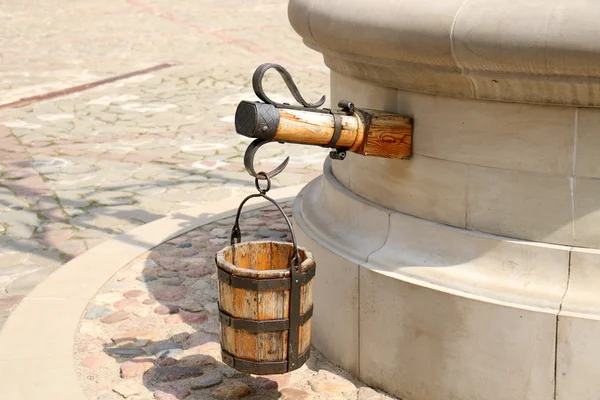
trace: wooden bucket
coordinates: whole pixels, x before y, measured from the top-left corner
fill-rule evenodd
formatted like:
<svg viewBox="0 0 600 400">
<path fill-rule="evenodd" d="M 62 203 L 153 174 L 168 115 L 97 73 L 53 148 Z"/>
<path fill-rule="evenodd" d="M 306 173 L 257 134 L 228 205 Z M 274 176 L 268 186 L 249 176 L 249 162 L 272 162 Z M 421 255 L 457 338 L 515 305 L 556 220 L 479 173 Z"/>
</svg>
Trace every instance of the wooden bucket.
<svg viewBox="0 0 600 400">
<path fill-rule="evenodd" d="M 316 267 L 312 254 L 303 248 L 297 248 L 292 230 L 293 243 L 267 241 L 232 244 L 216 254 L 216 262 L 218 269 L 219 291 L 219 308 L 221 327 L 222 358 L 225 363 L 236 370 L 258 375 L 284 373 L 298 368 L 303 365 L 310 355 L 310 333 L 311 329 L 313 281 Z M 232 243 L 236 234 L 239 242 L 239 210 L 232 234 Z M 292 229 L 288 219 L 285 215 L 288 226 Z"/>
</svg>

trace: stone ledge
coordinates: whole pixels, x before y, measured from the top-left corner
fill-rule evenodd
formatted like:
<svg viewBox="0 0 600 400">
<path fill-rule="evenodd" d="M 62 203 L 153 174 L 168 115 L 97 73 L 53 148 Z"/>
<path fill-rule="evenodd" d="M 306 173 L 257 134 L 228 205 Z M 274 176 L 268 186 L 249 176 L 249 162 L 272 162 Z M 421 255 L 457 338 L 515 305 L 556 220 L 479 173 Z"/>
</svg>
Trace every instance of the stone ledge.
<svg viewBox="0 0 600 400">
<path fill-rule="evenodd" d="M 459 0 L 432 3 L 415 0 L 405 0 L 394 2 L 374 2 L 367 7 L 360 1 L 318 0 L 291 0 L 287 14 L 293 27 L 303 38 L 306 45 L 324 54 L 326 64 L 333 70 L 341 74 L 400 89 L 460 97 L 532 103 L 574 105 L 600 107 L 600 75 L 595 67 L 600 60 L 599 27 L 594 17 L 600 6 L 589 4 L 584 7 L 571 7 L 561 0 L 544 1 L 540 0 L 511 4 L 497 0 L 490 1 L 478 0 L 466 2 Z"/>
<path fill-rule="evenodd" d="M 413 217 L 390 210 L 360 197 L 340 184 L 331 171 L 331 161 L 326 161 L 323 178 L 312 182 L 301 191 L 295 203 L 295 223 L 319 245 L 366 268 L 399 280 L 483 302 L 556 314 L 566 289 L 571 247 L 516 239 L 453 227 Z"/>
</svg>

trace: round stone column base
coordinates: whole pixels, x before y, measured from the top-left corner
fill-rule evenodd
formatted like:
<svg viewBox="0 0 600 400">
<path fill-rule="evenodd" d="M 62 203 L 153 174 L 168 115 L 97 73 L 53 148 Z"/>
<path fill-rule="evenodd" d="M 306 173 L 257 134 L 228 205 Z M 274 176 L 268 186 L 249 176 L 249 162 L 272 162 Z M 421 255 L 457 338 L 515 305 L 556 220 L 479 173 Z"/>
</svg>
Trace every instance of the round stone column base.
<svg viewBox="0 0 600 400">
<path fill-rule="evenodd" d="M 331 171 L 331 161 L 326 161 L 324 176 L 308 184 L 294 201 L 294 219 L 299 242 L 313 253 L 317 262 L 314 298 L 313 342 L 329 359 L 357 375 L 363 381 L 406 400 L 486 399 L 490 400 L 535 399 L 554 400 L 555 391 L 566 399 L 585 393 L 598 393 L 599 385 L 589 372 L 583 380 L 581 374 L 600 350 L 600 340 L 588 336 L 600 329 L 597 316 L 600 305 L 593 288 L 600 278 L 600 254 L 596 251 L 507 238 L 457 228 L 416 218 L 390 210 L 357 196 L 339 183 Z"/>
</svg>

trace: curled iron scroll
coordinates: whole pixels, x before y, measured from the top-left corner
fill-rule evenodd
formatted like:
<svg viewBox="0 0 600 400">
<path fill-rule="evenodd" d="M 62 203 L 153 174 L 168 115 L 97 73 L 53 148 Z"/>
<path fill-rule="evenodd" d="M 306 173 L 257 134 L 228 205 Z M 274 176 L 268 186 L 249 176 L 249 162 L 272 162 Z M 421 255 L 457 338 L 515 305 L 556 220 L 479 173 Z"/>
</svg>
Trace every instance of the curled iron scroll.
<svg viewBox="0 0 600 400">
<path fill-rule="evenodd" d="M 266 95 L 262 86 L 262 81 L 266 72 L 270 69 L 275 69 L 282 77 L 295 100 L 303 106 L 307 108 L 317 108 L 321 106 L 325 103 L 326 97 L 322 96 L 318 102 L 314 103 L 309 103 L 304 100 L 288 71 L 280 65 L 272 63 L 264 63 L 257 68 L 253 75 L 252 82 L 254 91 L 258 98 L 264 102 L 280 107 L 284 107 L 287 105 L 275 102 Z"/>
<path fill-rule="evenodd" d="M 258 179 L 265 180 L 265 174 L 269 179 L 279 174 L 285 169 L 289 162 L 289 156 L 277 167 L 270 172 L 262 173 L 256 173 L 254 166 L 254 159 L 257 152 L 260 147 L 268 143 L 273 143 L 273 140 L 255 139 L 248 147 L 244 155 L 244 164 L 245 168 L 250 175 Z"/>
</svg>

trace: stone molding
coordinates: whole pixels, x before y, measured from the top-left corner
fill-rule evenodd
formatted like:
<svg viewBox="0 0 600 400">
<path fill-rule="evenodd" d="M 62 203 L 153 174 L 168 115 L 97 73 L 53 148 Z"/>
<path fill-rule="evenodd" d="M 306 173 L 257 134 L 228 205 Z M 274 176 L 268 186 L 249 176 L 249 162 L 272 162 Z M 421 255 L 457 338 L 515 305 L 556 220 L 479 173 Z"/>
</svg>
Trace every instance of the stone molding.
<svg viewBox="0 0 600 400">
<path fill-rule="evenodd" d="M 434 400 L 451 398 L 505 400 L 516 398 L 568 400 L 572 399 L 593 400 L 600 390 L 600 383 L 595 377 L 597 360 L 600 355 L 600 303 L 597 289 L 600 282 L 600 250 L 520 240 L 458 228 L 406 215 L 383 207 L 359 196 L 342 185 L 332 173 L 332 160 L 325 163 L 324 176 L 313 181 L 300 192 L 294 204 L 294 221 L 299 242 L 314 254 L 318 267 L 315 289 L 315 310 L 312 335 L 314 345 L 334 362 L 357 375 L 365 382 L 407 400 Z"/>
<path fill-rule="evenodd" d="M 579 7 L 566 0 L 535 0 L 511 3 L 500 0 L 450 0 L 425 2 L 416 0 L 380 1 L 365 2 L 356 0 L 290 0 L 288 12 L 292 26 L 310 48 L 323 53 L 326 64 L 340 74 L 395 88 L 456 97 L 527 103 L 573 105 L 589 107 L 600 107 L 600 28 L 597 21 L 600 5 L 589 2 Z"/>
</svg>

